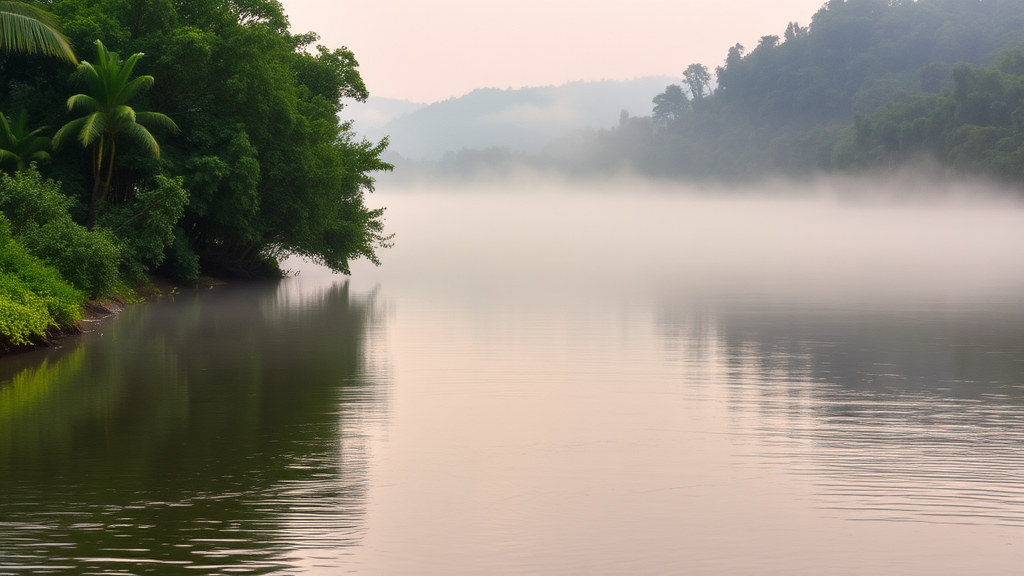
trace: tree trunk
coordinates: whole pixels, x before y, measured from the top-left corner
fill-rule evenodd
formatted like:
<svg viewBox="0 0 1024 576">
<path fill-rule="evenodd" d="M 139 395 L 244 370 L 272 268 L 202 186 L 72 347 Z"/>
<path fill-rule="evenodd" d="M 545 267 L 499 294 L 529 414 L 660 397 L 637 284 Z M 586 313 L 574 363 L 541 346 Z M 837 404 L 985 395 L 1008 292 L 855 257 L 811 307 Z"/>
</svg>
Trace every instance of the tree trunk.
<svg viewBox="0 0 1024 576">
<path fill-rule="evenodd" d="M 110 147 L 108 163 L 108 172 L 104 186 L 103 197 L 104 201 L 108 198 L 111 184 L 113 169 L 113 164 L 115 149 L 115 142 L 112 136 L 110 142 Z"/>
<path fill-rule="evenodd" d="M 96 220 L 96 211 L 100 187 L 100 168 L 102 161 L 102 139 L 101 144 L 94 153 L 95 158 L 92 163 L 93 171 L 93 181 L 94 181 L 86 224 L 87 230 L 92 231 Z"/>
</svg>

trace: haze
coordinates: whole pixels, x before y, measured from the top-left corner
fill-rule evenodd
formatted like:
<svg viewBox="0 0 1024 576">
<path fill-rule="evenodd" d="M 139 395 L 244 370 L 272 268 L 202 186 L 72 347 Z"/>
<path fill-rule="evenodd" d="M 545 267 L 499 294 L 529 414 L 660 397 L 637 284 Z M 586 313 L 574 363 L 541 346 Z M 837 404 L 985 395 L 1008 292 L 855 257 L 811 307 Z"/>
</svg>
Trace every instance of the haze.
<svg viewBox="0 0 1024 576">
<path fill-rule="evenodd" d="M 652 75 L 679 76 L 688 63 L 701 62 L 712 68 L 722 63 L 728 47 L 738 42 L 751 47 L 765 34 L 782 34 L 788 22 L 795 20 L 806 26 L 823 0 L 780 0 L 766 3 L 754 0 L 724 0 L 717 2 L 654 0 L 523 0 L 517 1 L 439 0 L 431 2 L 408 0 L 379 0 L 372 2 L 313 0 L 282 0 L 295 32 L 316 31 L 327 47 L 347 46 L 355 52 L 363 78 L 373 95 L 428 103 L 460 95 L 481 87 L 515 88 L 556 84 L 579 80 L 622 79 Z"/>
<path fill-rule="evenodd" d="M 380 268 L 359 261 L 352 277 L 357 284 L 409 285 L 464 300 L 524 297 L 590 293 L 658 296 L 665 293 L 807 302 L 893 305 L 954 304 L 1017 300 L 1024 286 L 1024 271 L 1016 264 L 1024 260 L 1024 205 L 1005 189 L 975 181 L 939 183 L 919 176 L 889 177 L 880 180 L 868 177 L 797 182 L 783 180 L 727 189 L 622 177 L 591 183 L 526 176 L 448 185 L 384 183 L 370 201 L 387 207 L 388 227 L 398 233 Z"/>
</svg>

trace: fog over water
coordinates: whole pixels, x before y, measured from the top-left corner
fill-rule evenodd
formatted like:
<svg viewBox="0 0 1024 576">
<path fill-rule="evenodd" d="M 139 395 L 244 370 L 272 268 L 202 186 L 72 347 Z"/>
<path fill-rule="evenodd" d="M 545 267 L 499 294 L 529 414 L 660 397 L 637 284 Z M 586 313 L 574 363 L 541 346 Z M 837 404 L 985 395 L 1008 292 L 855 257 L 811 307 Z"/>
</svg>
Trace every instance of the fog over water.
<svg viewBox="0 0 1024 576">
<path fill-rule="evenodd" d="M 980 181 L 944 181 L 907 175 L 884 178 L 834 178 L 802 182 L 784 181 L 738 187 L 660 182 L 626 178 L 589 182 L 529 175 L 502 181 L 392 185 L 385 179 L 369 202 L 387 206 L 387 227 L 397 234 L 394 248 L 383 253 L 386 266 L 371 272 L 362 264 L 353 279 L 359 283 L 364 276 L 437 284 L 449 288 L 541 291 L 586 285 L 593 291 L 643 293 L 683 292 L 705 298 L 750 297 L 802 301 L 922 305 L 1018 300 L 1024 286 L 1024 200 L 1011 190 Z"/>
<path fill-rule="evenodd" d="M 1019 574 L 1024 534 L 1024 206 L 996 185 L 903 178 L 782 182 L 743 189 L 623 180 L 585 183 L 525 176 L 509 181 L 399 186 L 385 178 L 369 202 L 385 207 L 395 247 L 381 252 L 382 267 L 358 261 L 349 279 L 294 258 L 285 263 L 295 274 L 279 282 L 237 283 L 142 303 L 55 349 L 22 354 L 0 366 L 0 574 L 62 573 L 257 574 L 591 574 L 902 575 Z"/>
</svg>

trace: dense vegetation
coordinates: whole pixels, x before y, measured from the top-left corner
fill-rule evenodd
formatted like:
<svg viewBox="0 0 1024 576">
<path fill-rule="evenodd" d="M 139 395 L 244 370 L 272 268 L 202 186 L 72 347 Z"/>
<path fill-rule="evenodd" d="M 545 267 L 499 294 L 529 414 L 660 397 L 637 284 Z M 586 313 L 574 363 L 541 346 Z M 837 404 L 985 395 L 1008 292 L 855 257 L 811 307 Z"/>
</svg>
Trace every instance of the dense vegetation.
<svg viewBox="0 0 1024 576">
<path fill-rule="evenodd" d="M 365 100 L 368 95 L 351 51 L 316 46 L 316 34 L 293 34 L 277 0 L 52 0 L 42 17 L 59 39 L 66 37 L 81 61 L 16 43 L 7 27 L 0 34 L 0 132 L 0 200 L 0 235 L 7 259 L 0 269 L 0 307 L 27 302 L 15 286 L 19 266 L 44 266 L 72 290 L 45 292 L 81 308 L 82 299 L 127 294 L 154 270 L 187 281 L 196 281 L 203 272 L 258 277 L 278 274 L 277 257 L 296 253 L 344 273 L 352 259 L 364 257 L 376 262 L 376 249 L 387 245 L 381 210 L 369 210 L 362 201 L 373 185 L 372 172 L 391 168 L 379 158 L 386 144 L 360 140 L 337 118 L 345 98 Z M 0 326 L 0 348 L 45 337 L 39 321 L 26 333 Z M 66 327 L 78 316 L 51 309 L 48 326 Z"/>
<path fill-rule="evenodd" d="M 1006 75 L 1019 74 L 1011 61 L 1018 56 L 1006 55 L 999 71 L 979 67 L 994 63 L 999 55 L 1024 39 L 1024 3 L 1013 0 L 829 0 L 812 18 L 807 28 L 793 21 L 781 37 L 767 34 L 749 52 L 737 43 L 714 73 L 717 85 L 710 89 L 706 66 L 695 64 L 686 69 L 682 86 L 672 86 L 655 98 L 652 117 L 626 118 L 613 130 L 577 135 L 552 146 L 550 157 L 579 171 L 628 167 L 653 175 L 704 177 L 755 177 L 770 172 L 798 174 L 824 170 L 873 167 L 925 151 L 936 153 L 938 161 L 959 167 L 978 163 L 948 156 L 958 138 L 972 140 L 970 146 L 991 147 L 996 141 L 990 132 L 983 145 L 978 132 L 953 137 L 959 126 L 991 127 L 994 122 L 1012 131 L 1011 117 L 1018 103 L 1006 92 L 1012 82 Z M 978 110 L 997 102 L 995 112 Z M 1002 80 L 993 80 L 992 74 L 1003 74 Z"/>
<path fill-rule="evenodd" d="M 954 173 L 981 172 L 1023 182 L 1024 116 L 1020 91 L 1024 75 L 1024 2 L 1009 0 L 829 0 L 805 26 L 792 21 L 781 34 L 765 35 L 752 50 L 737 44 L 728 50 L 721 65 L 712 69 L 700 63 L 681 64 L 682 80 L 653 97 L 651 116 L 621 116 L 618 126 L 607 130 L 581 130 L 551 143 L 542 155 L 529 155 L 502 149 L 464 150 L 433 164 L 413 167 L 446 176 L 478 172 L 498 173 L 525 164 L 577 174 L 603 174 L 624 169 L 659 177 L 746 179 L 772 174 L 801 175 L 825 171 L 887 168 L 901 163 L 925 161 Z"/>
</svg>

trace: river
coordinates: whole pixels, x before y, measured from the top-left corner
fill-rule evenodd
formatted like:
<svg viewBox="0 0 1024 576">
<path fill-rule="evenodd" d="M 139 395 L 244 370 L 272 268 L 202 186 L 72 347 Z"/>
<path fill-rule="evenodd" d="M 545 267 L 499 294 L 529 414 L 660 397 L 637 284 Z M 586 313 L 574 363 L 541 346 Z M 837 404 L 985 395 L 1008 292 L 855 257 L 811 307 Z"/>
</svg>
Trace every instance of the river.
<svg viewBox="0 0 1024 576">
<path fill-rule="evenodd" d="M 820 184 L 781 195 L 776 189 L 702 192 L 616 181 L 591 188 L 528 180 L 511 186 L 383 187 L 371 200 L 386 207 L 396 247 L 381 252 L 383 267 L 358 262 L 349 279 L 293 258 L 284 264 L 295 273 L 284 281 L 220 286 L 140 304 L 55 348 L 0 360 L 0 574 L 789 574 L 1019 574 L 1024 544 L 1024 210 L 1016 200 L 995 194 L 982 201 L 961 182 L 927 194 L 850 193 L 857 183 Z"/>
</svg>

